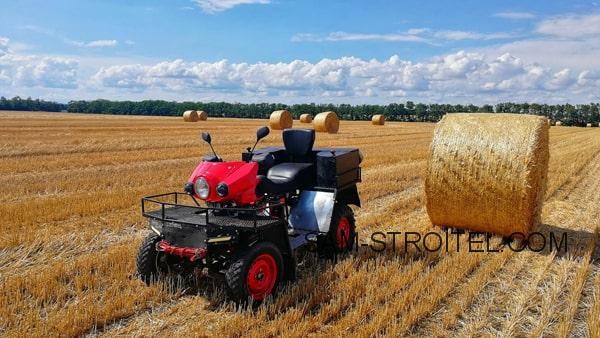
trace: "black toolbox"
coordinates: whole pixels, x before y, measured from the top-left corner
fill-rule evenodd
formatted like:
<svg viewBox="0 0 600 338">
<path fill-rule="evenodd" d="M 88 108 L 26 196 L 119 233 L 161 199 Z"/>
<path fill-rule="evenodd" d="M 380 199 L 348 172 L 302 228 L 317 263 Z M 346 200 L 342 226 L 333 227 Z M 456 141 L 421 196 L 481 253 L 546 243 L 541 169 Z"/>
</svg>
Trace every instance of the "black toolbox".
<svg viewBox="0 0 600 338">
<path fill-rule="evenodd" d="M 362 160 L 362 156 L 357 148 L 334 148 L 332 149 L 319 149 L 316 155 L 317 186 L 321 187 L 336 188 L 341 189 L 361 181 L 361 173 L 360 164 Z"/>
</svg>

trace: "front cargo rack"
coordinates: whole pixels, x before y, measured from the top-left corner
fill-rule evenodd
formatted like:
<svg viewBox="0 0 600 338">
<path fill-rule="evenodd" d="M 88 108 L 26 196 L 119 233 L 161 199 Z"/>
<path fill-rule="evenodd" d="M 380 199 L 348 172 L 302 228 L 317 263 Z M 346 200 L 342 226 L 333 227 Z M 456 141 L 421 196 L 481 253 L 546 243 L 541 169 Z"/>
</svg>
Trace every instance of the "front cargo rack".
<svg viewBox="0 0 600 338">
<path fill-rule="evenodd" d="M 255 206 L 245 207 L 227 207 L 208 205 L 203 205 L 193 196 L 186 193 L 174 192 L 167 193 L 143 197 L 141 201 L 142 215 L 155 222 L 177 224 L 193 226 L 212 227 L 225 227 L 256 228 L 273 225 L 283 221 L 287 222 L 287 209 L 281 201 L 277 201 L 260 207 Z"/>
</svg>

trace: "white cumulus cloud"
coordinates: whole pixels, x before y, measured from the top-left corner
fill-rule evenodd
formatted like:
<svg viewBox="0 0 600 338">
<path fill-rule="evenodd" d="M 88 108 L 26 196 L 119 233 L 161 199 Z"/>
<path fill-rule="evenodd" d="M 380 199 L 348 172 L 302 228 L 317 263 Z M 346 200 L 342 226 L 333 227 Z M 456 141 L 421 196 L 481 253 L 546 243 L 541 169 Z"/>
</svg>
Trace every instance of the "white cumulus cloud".
<svg viewBox="0 0 600 338">
<path fill-rule="evenodd" d="M 40 57 L 32 55 L 23 55 L 15 54 L 7 48 L 10 39 L 0 37 L 0 83 L 8 86 L 29 87 L 62 88 L 76 88 L 78 85 L 78 63 L 75 59 L 60 57 Z"/>
<path fill-rule="evenodd" d="M 30 59 L 16 67 L 16 71 L 14 75 L 14 80 L 15 84 L 30 87 L 38 86 L 52 88 L 77 88 L 77 67 L 78 63 L 74 60 L 54 57 L 44 57 L 40 59 Z"/>
<path fill-rule="evenodd" d="M 462 51 L 419 62 L 406 61 L 395 55 L 385 60 L 365 60 L 353 57 L 346 57 L 335 59 L 323 59 L 315 63 L 303 60 L 275 63 L 232 63 L 226 60 L 215 62 L 187 62 L 179 59 L 152 64 L 115 65 L 100 69 L 93 77 L 93 83 L 103 89 L 122 89 L 134 92 L 141 92 L 161 90 L 169 92 L 179 91 L 191 95 L 210 92 L 227 96 L 233 94 L 240 98 L 293 98 L 298 101 L 310 101 L 326 102 L 332 99 L 340 101 L 372 99 L 384 102 L 396 100 L 402 97 L 427 101 L 497 102 L 501 100 L 539 100 L 552 97 L 552 93 L 560 91 L 561 95 L 571 93 L 591 92 L 594 88 L 589 86 L 596 83 L 597 73 L 588 72 L 577 72 L 567 68 L 555 69 L 528 62 L 508 53 L 491 58 L 483 54 Z M 588 86 L 582 89 L 584 83 Z"/>
</svg>

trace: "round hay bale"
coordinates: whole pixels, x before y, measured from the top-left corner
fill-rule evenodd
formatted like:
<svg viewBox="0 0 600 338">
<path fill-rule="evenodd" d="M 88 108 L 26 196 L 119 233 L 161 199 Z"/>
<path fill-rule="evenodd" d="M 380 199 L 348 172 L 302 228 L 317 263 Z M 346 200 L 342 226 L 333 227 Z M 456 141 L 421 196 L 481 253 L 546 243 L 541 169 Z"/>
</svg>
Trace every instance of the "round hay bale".
<svg viewBox="0 0 600 338">
<path fill-rule="evenodd" d="M 561 126 L 562 124 L 562 122 L 560 121 L 556 121 L 555 126 Z"/>
<path fill-rule="evenodd" d="M 301 114 L 300 117 L 300 122 L 303 123 L 311 123 L 313 119 L 312 115 L 310 114 Z"/>
<path fill-rule="evenodd" d="M 372 116 L 372 124 L 375 125 L 384 125 L 385 123 L 385 116 L 383 115 L 377 114 Z"/>
<path fill-rule="evenodd" d="M 318 132 L 337 133 L 339 129 L 339 121 L 338 117 L 336 113 L 332 111 L 323 112 L 316 115 L 313 121 L 314 129 Z"/>
<path fill-rule="evenodd" d="M 270 120 L 269 122 L 271 129 L 277 130 L 281 130 L 291 128 L 293 124 L 293 119 L 292 115 L 289 111 L 285 110 L 279 110 L 273 112 L 270 116 Z"/>
<path fill-rule="evenodd" d="M 588 123 L 587 122 L 586 127 L 592 127 L 592 123 Z"/>
<path fill-rule="evenodd" d="M 197 122 L 198 120 L 198 115 L 196 111 L 194 110 L 188 110 L 183 113 L 183 118 L 185 122 Z"/>
<path fill-rule="evenodd" d="M 429 216 L 434 225 L 454 227 L 509 236 L 514 233 L 519 232 L 526 234 L 538 223 L 546 184 L 549 156 L 548 137 L 549 125 L 544 117 L 518 114 L 460 113 L 445 115 L 435 129 L 430 151 L 430 156 L 425 181 L 426 205 Z"/>
<path fill-rule="evenodd" d="M 204 111 L 196 111 L 198 116 L 198 120 L 202 121 L 206 121 L 208 117 L 208 114 Z"/>
</svg>

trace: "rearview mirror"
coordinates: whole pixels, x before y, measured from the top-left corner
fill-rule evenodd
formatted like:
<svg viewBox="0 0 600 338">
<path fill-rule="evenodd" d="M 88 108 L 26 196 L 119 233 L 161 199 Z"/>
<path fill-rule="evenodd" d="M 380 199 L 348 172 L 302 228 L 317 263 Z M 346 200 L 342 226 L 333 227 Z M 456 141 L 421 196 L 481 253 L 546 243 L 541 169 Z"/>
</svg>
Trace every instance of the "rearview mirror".
<svg viewBox="0 0 600 338">
<path fill-rule="evenodd" d="M 211 137 L 209 133 L 207 132 L 202 132 L 202 135 L 201 136 L 203 140 L 209 144 L 211 144 Z"/>
<path fill-rule="evenodd" d="M 270 131 L 268 127 L 265 126 L 258 129 L 256 134 L 257 136 L 257 142 L 261 139 L 269 135 Z"/>
</svg>

